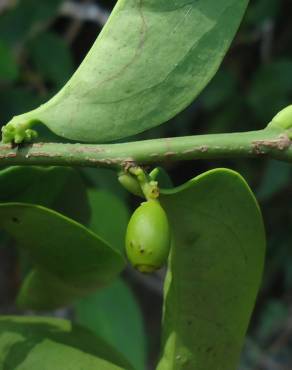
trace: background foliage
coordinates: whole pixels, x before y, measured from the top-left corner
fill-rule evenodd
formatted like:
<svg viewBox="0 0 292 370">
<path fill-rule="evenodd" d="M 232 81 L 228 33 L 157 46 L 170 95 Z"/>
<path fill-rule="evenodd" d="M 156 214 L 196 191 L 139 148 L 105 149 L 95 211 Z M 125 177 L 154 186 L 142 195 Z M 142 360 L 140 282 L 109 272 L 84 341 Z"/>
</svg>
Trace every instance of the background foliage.
<svg viewBox="0 0 292 370">
<path fill-rule="evenodd" d="M 290 15 L 292 11 L 292 3 L 288 0 L 252 0 L 240 30 L 219 72 L 197 101 L 168 124 L 149 131 L 136 137 L 140 139 L 214 132 L 243 131 L 263 128 L 276 112 L 292 101 L 292 39 Z M 0 121 L 3 125 L 14 115 L 34 108 L 52 96 L 66 81 L 81 61 L 96 37 L 115 2 L 106 0 L 93 2 L 83 1 L 72 3 L 59 0 L 7 0 L 0 2 Z M 292 171 L 290 165 L 274 161 L 238 160 L 202 161 L 165 165 L 175 184 L 181 183 L 201 172 L 219 166 L 229 167 L 238 171 L 245 177 L 256 194 L 263 211 L 268 241 L 268 252 L 264 280 L 242 358 L 241 370 L 291 369 L 292 363 L 292 257 L 290 228 L 292 213 L 288 203 L 292 194 L 291 185 Z M 143 278 L 128 268 L 123 275 L 123 279 L 104 290 L 82 299 L 67 309 L 49 314 L 71 318 L 95 331 L 123 353 L 137 369 L 142 370 L 146 354 L 150 355 L 149 365 L 155 363 L 158 355 L 162 296 L 161 291 L 163 273 Z M 55 179 L 64 185 L 51 199 L 51 207 L 89 226 L 118 248 L 123 248 L 123 236 L 129 214 L 139 202 L 123 191 L 116 181 L 115 174 L 107 170 L 79 169 L 77 175 L 71 176 L 69 192 L 61 170 Z M 22 275 L 30 266 L 11 240 L 3 233 L 0 248 L 0 314 L 20 313 L 13 303 Z M 101 203 L 105 205 L 102 210 L 112 209 L 116 211 L 103 214 L 103 221 L 111 220 L 117 230 L 107 229 L 98 222 Z M 60 140 L 43 128 L 42 140 Z M 40 181 L 37 187 L 46 194 L 46 181 Z M 14 201 L 18 190 L 15 190 L 4 199 Z M 24 201 L 29 202 L 34 195 L 28 192 Z M 1 197 L 8 193 L 1 189 Z M 76 193 L 83 194 L 78 200 Z M 43 198 L 40 190 L 38 197 Z"/>
</svg>

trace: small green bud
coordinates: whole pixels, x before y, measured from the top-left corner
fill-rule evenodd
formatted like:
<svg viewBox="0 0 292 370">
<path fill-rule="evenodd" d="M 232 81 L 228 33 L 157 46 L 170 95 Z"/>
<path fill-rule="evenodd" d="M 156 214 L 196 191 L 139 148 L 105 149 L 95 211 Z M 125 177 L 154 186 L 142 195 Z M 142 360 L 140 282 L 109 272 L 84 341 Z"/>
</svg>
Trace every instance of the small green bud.
<svg viewBox="0 0 292 370">
<path fill-rule="evenodd" d="M 37 132 L 30 128 L 35 124 L 39 122 L 40 121 L 34 120 L 30 120 L 23 122 L 19 122 L 15 116 L 14 120 L 13 118 L 9 123 L 2 127 L 2 142 L 5 144 L 12 143 L 19 144 L 25 142 L 29 142 L 31 141 L 38 136 Z"/>
<path fill-rule="evenodd" d="M 120 183 L 126 190 L 135 195 L 144 198 L 144 195 L 139 182 L 134 176 L 125 172 L 121 172 L 118 176 L 118 179 Z"/>
<path fill-rule="evenodd" d="M 160 172 L 160 168 L 158 167 L 154 168 L 149 174 L 149 175 L 152 180 L 156 180 Z"/>
<path fill-rule="evenodd" d="M 292 105 L 289 105 L 278 113 L 273 119 L 269 125 L 271 127 L 277 127 L 282 128 L 286 130 L 288 129 L 292 129 Z"/>
</svg>

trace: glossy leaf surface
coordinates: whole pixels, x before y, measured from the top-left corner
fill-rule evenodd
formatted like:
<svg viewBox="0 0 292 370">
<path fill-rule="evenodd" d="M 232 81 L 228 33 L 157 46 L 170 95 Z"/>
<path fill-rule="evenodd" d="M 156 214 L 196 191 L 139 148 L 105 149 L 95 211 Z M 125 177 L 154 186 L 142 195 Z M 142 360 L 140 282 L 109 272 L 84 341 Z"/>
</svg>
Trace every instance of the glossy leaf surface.
<svg viewBox="0 0 292 370">
<path fill-rule="evenodd" d="M 262 276 L 265 245 L 265 235 L 261 216 L 256 200 L 244 180 L 235 172 L 224 169 L 217 169 L 203 174 L 178 188 L 165 191 L 160 201 L 167 211 L 173 232 L 173 244 L 165 286 L 163 354 L 157 370 L 208 370 L 212 369 L 233 370 L 237 367 L 241 349 Z"/>
<path fill-rule="evenodd" d="M 69 321 L 42 317 L 5 317 L 0 317 L 0 370 L 62 370 L 66 369 L 75 370 L 82 370 L 86 369 L 95 370 L 133 370 L 124 358 L 107 344 L 87 330 L 75 325 L 72 325 Z"/>
<path fill-rule="evenodd" d="M 73 297 L 81 296 L 109 282 L 120 272 L 124 265 L 124 260 L 120 253 L 112 248 L 95 234 L 80 224 L 58 213 L 43 207 L 20 203 L 2 203 L 0 207 L 0 227 L 11 235 L 29 254 L 36 265 L 36 270 L 29 275 L 24 283 L 19 298 L 20 305 L 31 308 L 40 309 L 56 308 L 70 302 Z M 50 299 L 50 293 L 54 295 L 55 299 Z"/>
<path fill-rule="evenodd" d="M 119 0 L 108 21 L 83 63 L 62 90 L 46 104 L 26 114 L 14 118 L 9 124 L 17 125 L 30 120 L 40 120 L 55 133 L 66 138 L 80 141 L 99 142 L 111 141 L 144 131 L 168 120 L 182 110 L 200 93 L 216 72 L 231 42 L 243 16 L 248 0 L 146 0 L 142 1 L 130 0 Z"/>
</svg>

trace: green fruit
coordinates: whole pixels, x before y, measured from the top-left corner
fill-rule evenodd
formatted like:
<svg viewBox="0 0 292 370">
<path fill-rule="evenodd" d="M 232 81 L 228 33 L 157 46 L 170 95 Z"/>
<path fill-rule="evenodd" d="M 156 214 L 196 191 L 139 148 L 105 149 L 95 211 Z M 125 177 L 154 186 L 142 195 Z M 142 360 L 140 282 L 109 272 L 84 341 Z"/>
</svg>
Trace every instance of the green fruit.
<svg viewBox="0 0 292 370">
<path fill-rule="evenodd" d="M 126 234 L 126 251 L 128 259 L 135 268 L 141 272 L 145 273 L 149 273 L 161 268 L 166 261 L 170 250 L 170 230 L 167 215 L 157 200 L 148 200 L 140 205 L 133 214 L 129 222 Z"/>
</svg>

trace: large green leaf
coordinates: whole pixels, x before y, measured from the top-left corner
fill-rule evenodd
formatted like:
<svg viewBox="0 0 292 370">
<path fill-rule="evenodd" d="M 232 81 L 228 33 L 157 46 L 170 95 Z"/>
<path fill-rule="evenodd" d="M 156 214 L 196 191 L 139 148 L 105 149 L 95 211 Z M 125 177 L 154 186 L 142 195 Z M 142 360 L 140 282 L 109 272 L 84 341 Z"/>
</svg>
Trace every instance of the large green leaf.
<svg viewBox="0 0 292 370">
<path fill-rule="evenodd" d="M 52 210 L 39 206 L 21 203 L 1 203 L 0 208 L 0 227 L 12 235 L 21 246 L 26 249 L 36 265 L 36 269 L 31 272 L 24 282 L 19 298 L 19 304 L 23 306 L 38 309 L 56 308 L 72 301 L 73 297 L 81 296 L 109 282 L 120 272 L 124 265 L 124 260 L 120 253 L 112 248 L 95 234 L 80 224 Z"/>
<path fill-rule="evenodd" d="M 10 167 L 0 171 L 0 201 L 5 202 L 12 201 L 16 202 L 35 203 L 41 205 L 48 206 L 52 204 L 58 194 L 64 186 L 69 175 L 75 172 L 74 169 L 67 167 L 48 167 L 26 166 L 16 166 Z"/>
<path fill-rule="evenodd" d="M 137 370 L 144 370 L 146 362 L 146 337 L 143 326 L 142 315 L 138 305 L 129 287 L 121 280 L 116 280 L 112 285 L 79 301 L 75 306 L 76 319 L 81 324 L 91 330 L 121 352 Z"/>
<path fill-rule="evenodd" d="M 145 130 L 165 122 L 182 110 L 197 96 L 215 74 L 232 40 L 244 13 L 248 0 L 119 0 L 110 18 L 83 63 L 62 90 L 46 104 L 33 111 L 14 118 L 9 125 L 20 125 L 29 120 L 38 120 L 42 122 L 58 135 L 78 141 L 103 142 L 125 137 Z M 12 140 L 8 134 L 7 141 Z"/>
<path fill-rule="evenodd" d="M 63 370 L 67 369 L 74 370 L 131 370 L 133 369 L 124 358 L 107 344 L 87 330 L 72 324 L 68 321 L 50 318 L 38 317 L 0 317 L 0 370 Z"/>
<path fill-rule="evenodd" d="M 217 169 L 206 173 L 192 180 L 183 186 L 167 192 L 161 200 L 168 214 L 173 232 L 173 244 L 165 286 L 163 353 L 157 370 L 236 370 L 241 349 L 262 276 L 265 245 L 265 235 L 261 216 L 256 200 L 244 180 L 235 172 L 224 169 Z"/>
</svg>

